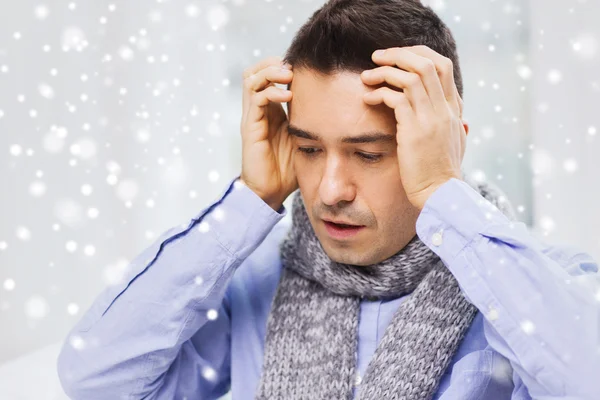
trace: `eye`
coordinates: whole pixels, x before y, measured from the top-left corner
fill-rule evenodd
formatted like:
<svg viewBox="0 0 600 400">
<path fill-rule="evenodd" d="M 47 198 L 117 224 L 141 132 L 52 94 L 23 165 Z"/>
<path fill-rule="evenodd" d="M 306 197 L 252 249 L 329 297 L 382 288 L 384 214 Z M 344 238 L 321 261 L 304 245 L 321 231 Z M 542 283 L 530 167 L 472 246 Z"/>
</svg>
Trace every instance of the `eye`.
<svg viewBox="0 0 600 400">
<path fill-rule="evenodd" d="M 320 150 L 315 148 L 299 147 L 298 150 L 304 153 L 308 156 L 312 156 L 317 152 Z"/>
<path fill-rule="evenodd" d="M 383 157 L 382 156 L 381 154 L 376 154 L 362 153 L 361 152 L 357 153 L 360 157 L 369 162 L 374 162 L 379 160 Z"/>
</svg>

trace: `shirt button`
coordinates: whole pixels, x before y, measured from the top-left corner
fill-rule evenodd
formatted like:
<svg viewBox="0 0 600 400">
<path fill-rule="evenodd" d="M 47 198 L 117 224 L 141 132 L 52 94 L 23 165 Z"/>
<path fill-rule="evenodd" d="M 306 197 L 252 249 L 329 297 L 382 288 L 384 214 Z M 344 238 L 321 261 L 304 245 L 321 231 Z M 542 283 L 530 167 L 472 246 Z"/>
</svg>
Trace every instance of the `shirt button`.
<svg viewBox="0 0 600 400">
<path fill-rule="evenodd" d="M 436 246 L 440 246 L 441 245 L 443 241 L 442 236 L 443 230 L 440 230 L 440 231 L 433 234 L 432 239 L 432 244 Z"/>
<path fill-rule="evenodd" d="M 356 373 L 354 380 L 354 386 L 357 386 L 361 384 L 362 382 L 362 378 L 359 373 Z"/>
</svg>

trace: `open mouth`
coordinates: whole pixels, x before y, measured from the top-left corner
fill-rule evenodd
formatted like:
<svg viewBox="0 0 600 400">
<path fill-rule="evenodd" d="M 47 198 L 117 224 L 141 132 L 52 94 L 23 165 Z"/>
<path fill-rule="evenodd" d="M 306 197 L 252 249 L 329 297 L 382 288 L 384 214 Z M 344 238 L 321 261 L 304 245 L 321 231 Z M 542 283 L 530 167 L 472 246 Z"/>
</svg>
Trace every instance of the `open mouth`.
<svg viewBox="0 0 600 400">
<path fill-rule="evenodd" d="M 350 228 L 356 228 L 360 226 L 354 225 L 339 224 L 327 221 L 325 221 L 329 224 L 333 225 L 333 226 L 341 229 Z"/>
<path fill-rule="evenodd" d="M 340 224 L 327 221 L 324 220 L 325 227 L 330 236 L 337 239 L 342 239 L 351 237 L 355 235 L 362 230 L 365 226 L 355 225 Z"/>
</svg>

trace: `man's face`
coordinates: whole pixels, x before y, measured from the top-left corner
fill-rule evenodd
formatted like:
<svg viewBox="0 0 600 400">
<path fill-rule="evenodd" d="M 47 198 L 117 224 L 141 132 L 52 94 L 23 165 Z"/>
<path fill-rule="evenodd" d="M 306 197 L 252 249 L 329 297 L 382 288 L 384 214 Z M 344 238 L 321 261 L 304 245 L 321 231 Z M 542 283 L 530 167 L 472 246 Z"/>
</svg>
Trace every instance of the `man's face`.
<svg viewBox="0 0 600 400">
<path fill-rule="evenodd" d="M 385 105 L 371 106 L 363 102 L 363 94 L 376 88 L 363 85 L 359 74 L 346 72 L 325 76 L 308 69 L 295 70 L 291 87 L 293 98 L 289 104 L 290 134 L 294 135 L 295 167 L 298 183 L 310 221 L 319 240 L 328 256 L 334 261 L 355 265 L 369 265 L 385 260 L 403 248 L 416 235 L 415 224 L 420 212 L 410 204 L 404 191 L 400 177 L 396 148 L 396 121 L 392 110 Z M 341 221 L 365 226 L 349 237 L 341 238 L 331 234 L 324 219 Z M 365 143 L 343 142 L 342 138 L 353 138 L 374 133 L 383 134 L 389 138 Z M 300 137 L 297 129 L 307 132 L 319 140 Z M 309 155 L 298 148 L 313 152 Z"/>
</svg>

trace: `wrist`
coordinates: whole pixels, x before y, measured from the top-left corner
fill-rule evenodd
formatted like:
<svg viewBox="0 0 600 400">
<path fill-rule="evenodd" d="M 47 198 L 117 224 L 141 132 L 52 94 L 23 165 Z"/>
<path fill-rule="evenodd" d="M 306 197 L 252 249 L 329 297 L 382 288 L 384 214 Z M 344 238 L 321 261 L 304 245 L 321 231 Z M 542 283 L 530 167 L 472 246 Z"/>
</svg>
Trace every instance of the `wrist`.
<svg viewBox="0 0 600 400">
<path fill-rule="evenodd" d="M 420 212 L 423 210 L 427 201 L 433 194 L 433 193 L 443 185 L 454 177 L 454 178 L 461 179 L 453 176 L 446 179 L 443 179 L 436 183 L 429 186 L 424 190 L 411 196 L 409 196 L 409 200 L 414 207 Z"/>
<path fill-rule="evenodd" d="M 258 191 L 253 188 L 245 182 L 241 176 L 238 179 L 239 182 L 243 184 L 256 194 L 259 198 L 263 200 L 263 202 L 270 206 L 274 211 L 278 212 L 283 204 L 283 200 L 276 196 L 270 196 L 264 195 Z"/>
</svg>

